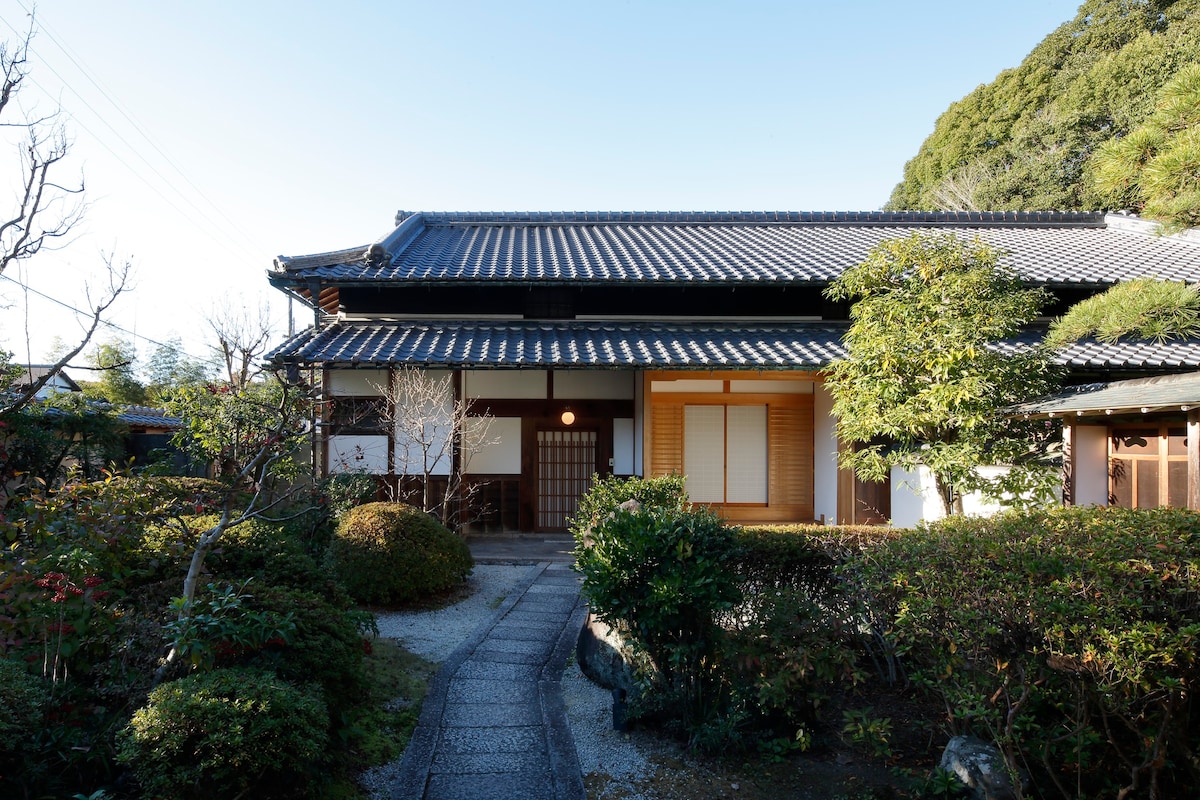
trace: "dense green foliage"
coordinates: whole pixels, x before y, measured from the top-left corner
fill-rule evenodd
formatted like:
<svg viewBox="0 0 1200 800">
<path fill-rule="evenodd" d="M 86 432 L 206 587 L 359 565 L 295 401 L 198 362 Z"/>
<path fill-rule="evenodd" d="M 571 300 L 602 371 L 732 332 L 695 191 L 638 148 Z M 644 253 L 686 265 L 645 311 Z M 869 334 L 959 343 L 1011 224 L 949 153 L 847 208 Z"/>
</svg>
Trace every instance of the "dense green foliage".
<svg viewBox="0 0 1200 800">
<path fill-rule="evenodd" d="M 75 473 L 84 480 L 98 480 L 106 469 L 121 461 L 125 452 L 123 438 L 126 428 L 117 418 L 113 408 L 88 402 L 78 395 L 62 393 L 41 402 L 29 404 L 6 414 L 0 420 L 0 507 L 11 498 L 25 496 L 34 491 L 61 486 Z"/>
<path fill-rule="evenodd" d="M 637 510 L 618 508 L 591 527 L 589 539 L 576 550 L 576 570 L 583 576 L 583 589 L 597 617 L 625 631 L 646 661 L 640 674 L 647 684 L 641 705 L 671 716 L 693 740 L 705 737 L 722 705 L 721 695 L 730 689 L 717 669 L 717 655 L 723 649 L 724 631 L 717 624 L 717 615 L 732 608 L 740 597 L 728 565 L 738 554 L 734 532 L 707 510 L 688 511 L 646 504 Z"/>
<path fill-rule="evenodd" d="M 624 503 L 635 501 L 640 505 L 666 509 L 683 510 L 688 506 L 683 476 L 674 475 L 648 479 L 595 475 L 588 491 L 580 498 L 576 513 L 570 520 L 569 527 L 577 542 L 586 542 L 590 529 Z"/>
<path fill-rule="evenodd" d="M 370 766 L 373 758 L 395 755 L 395 741 L 411 715 L 389 713 L 365 666 L 375 634 L 373 615 L 354 608 L 346 590 L 318 564 L 335 522 L 337 498 L 309 497 L 283 522 L 254 518 L 230 530 L 213 550 L 190 615 L 179 616 L 179 586 L 197 540 L 227 501 L 245 502 L 246 496 L 217 481 L 185 478 L 109 477 L 104 481 L 33 493 L 13 501 L 0 521 L 0 753 L 0 796 L 65 796 L 115 784 L 121 768 L 113 759 L 119 732 L 145 702 L 169 643 L 179 647 L 178 667 L 167 676 L 216 676 L 231 670 L 258 669 L 286 693 L 300 691 L 329 712 L 302 729 L 316 731 L 311 741 L 326 742 L 319 765 L 335 781 L 348 770 Z M 161 750 L 136 748 L 126 752 L 138 770 L 147 769 L 151 785 L 187 759 L 168 752 L 178 740 Z M 233 730 L 210 739 L 213 747 L 234 746 L 270 754 L 274 739 L 232 742 Z M 305 768 L 294 773 L 302 785 L 283 784 L 293 797 L 327 784 Z M 253 719 L 263 707 L 250 697 L 227 704 Z M 192 789 L 159 786 L 144 796 L 183 797 Z M 267 735 L 275 724 L 247 719 L 246 735 Z M 259 678 L 233 684 L 256 693 Z M 234 796 L 213 791 L 202 796 Z"/>
<path fill-rule="evenodd" d="M 311 788 L 325 758 L 329 717 L 323 701 L 307 691 L 260 670 L 226 669 L 192 675 L 161 685 L 151 692 L 146 705 L 134 713 L 129 725 L 120 735 L 119 760 L 130 763 L 146 798 L 200 798 L 252 796 L 257 797 L 312 797 Z"/>
<path fill-rule="evenodd" d="M 1105 142 L 1127 135 L 1151 116 L 1159 90 L 1185 65 L 1200 62 L 1200 0 L 1086 0 L 1073 18 L 1051 33 L 1018 65 L 949 106 L 906 169 L 886 206 L 891 209 L 1022 210 L 1113 209 L 1126 207 L 1135 198 L 1099 188 L 1092 156 Z"/>
<path fill-rule="evenodd" d="M 387 604 L 408 602 L 417 598 L 449 589 L 463 581 L 473 568 L 473 560 L 464 541 L 428 514 L 408 504 L 380 502 L 356 506 L 343 516 L 328 551 L 328 565 L 357 602 Z"/>
<path fill-rule="evenodd" d="M 1095 175 L 1098 188 L 1112 198 L 1131 201 L 1126 205 L 1147 216 L 1162 221 L 1170 231 L 1200 225 L 1200 64 L 1189 64 L 1161 89 L 1155 111 L 1144 123 L 1122 138 L 1109 140 L 1099 147 L 1095 155 Z"/>
<path fill-rule="evenodd" d="M 689 663 L 708 688 L 701 718 L 673 719 L 698 746 L 756 745 L 767 756 L 835 741 L 886 758 L 894 731 L 859 698 L 883 695 L 925 709 L 931 760 L 951 735 L 972 734 L 998 745 L 1012 769 L 1028 776 L 1038 798 L 1189 798 L 1200 775 L 1200 717 L 1193 699 L 1200 673 L 1200 514 L 1187 510 L 1067 509 L 1001 514 L 991 518 L 954 517 L 913 530 L 796 526 L 741 529 L 725 554 L 721 579 L 697 569 L 692 585 L 679 589 L 674 578 L 682 572 L 679 544 L 656 546 L 654 520 L 673 517 L 650 510 L 613 513 L 595 529 L 593 545 L 581 548 L 579 564 L 596 613 L 606 613 L 643 653 L 652 640 L 687 629 L 669 612 L 695 601 L 694 621 L 715 604 L 721 608 L 693 631 L 693 646 L 704 643 L 705 659 Z M 641 666 L 651 710 L 679 700 Z M 666 612 L 646 611 L 664 591 Z M 690 666 L 686 658 L 667 658 L 671 666 Z"/>
<path fill-rule="evenodd" d="M 1200 681 L 1200 516 L 1191 511 L 1077 508 L 980 518 L 954 518 L 913 531 L 849 560 L 842 570 L 884 628 L 912 683 L 943 698 L 953 733 L 973 733 L 1000 745 L 1014 770 L 1037 770 L 1035 782 L 1044 796 L 1083 797 L 1191 797 L 1200 774 L 1200 712 L 1192 699 Z"/>
<path fill-rule="evenodd" d="M 1075 304 L 1061 317 L 1052 323 L 1045 342 L 1048 347 L 1060 348 L 1084 338 L 1092 337 L 1105 342 L 1115 342 L 1125 339 L 1162 341 L 1193 336 L 1200 333 L 1200 285 L 1149 278 L 1139 278 L 1117 284 L 1102 293 Z"/>
<path fill-rule="evenodd" d="M 847 269 L 825 292 L 833 299 L 855 301 L 851 311 L 852 323 L 844 338 L 847 355 L 832 365 L 825 383 L 833 398 L 839 439 L 852 446 L 841 452 L 840 463 L 866 481 L 887 480 L 892 467 L 927 467 L 934 477 L 946 512 L 961 511 L 961 497 L 970 490 L 1021 497 L 1041 479 L 1041 495 L 1055 478 L 1037 461 L 1049 439 L 1045 430 L 1004 420 L 998 409 L 1049 390 L 1052 377 L 1049 361 L 1041 350 L 1005 354 L 988 346 L 1013 336 L 1036 317 L 1047 296 L 1042 290 L 1024 288 L 1016 275 L 999 267 L 999 253 L 982 243 L 967 244 L 953 236 L 914 236 L 880 242 L 862 263 Z M 975 468 L 990 464 L 1011 464 L 1013 468 L 997 480 L 987 481 Z"/>
</svg>

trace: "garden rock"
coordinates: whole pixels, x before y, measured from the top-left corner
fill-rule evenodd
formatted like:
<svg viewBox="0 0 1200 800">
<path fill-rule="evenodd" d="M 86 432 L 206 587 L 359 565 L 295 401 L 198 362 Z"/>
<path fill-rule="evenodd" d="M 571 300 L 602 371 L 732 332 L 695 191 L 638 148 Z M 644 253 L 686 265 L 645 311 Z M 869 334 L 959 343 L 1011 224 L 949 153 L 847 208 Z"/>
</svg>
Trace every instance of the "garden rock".
<svg viewBox="0 0 1200 800">
<path fill-rule="evenodd" d="M 943 753 L 939 766 L 957 777 L 969 790 L 967 796 L 973 800 L 1015 800 L 1019 795 L 1014 787 L 1001 752 L 991 744 L 973 736 L 958 736 L 950 740 Z"/>
<path fill-rule="evenodd" d="M 626 657 L 629 652 L 629 646 L 621 635 L 607 624 L 596 618 L 594 614 L 589 614 L 586 624 L 580 633 L 577 645 L 577 658 L 581 671 L 595 683 L 609 689 L 619 689 L 631 694 L 634 686 L 633 672 Z"/>
</svg>

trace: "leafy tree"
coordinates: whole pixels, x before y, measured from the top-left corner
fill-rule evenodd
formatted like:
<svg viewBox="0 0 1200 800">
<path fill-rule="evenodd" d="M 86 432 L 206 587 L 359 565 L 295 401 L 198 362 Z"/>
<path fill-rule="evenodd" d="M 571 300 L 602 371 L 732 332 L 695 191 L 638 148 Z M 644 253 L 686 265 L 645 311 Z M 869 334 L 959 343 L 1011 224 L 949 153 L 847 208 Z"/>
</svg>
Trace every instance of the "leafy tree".
<svg viewBox="0 0 1200 800">
<path fill-rule="evenodd" d="M 1047 346 L 1057 349 L 1084 338 L 1092 337 L 1105 342 L 1114 342 L 1124 339 L 1162 341 L 1175 338 L 1185 338 L 1200 334 L 1200 285 L 1149 278 L 1141 278 L 1117 284 L 1100 294 L 1077 303 L 1051 325 L 1046 341 Z"/>
<path fill-rule="evenodd" d="M 169 392 L 175 388 L 205 384 L 210 378 L 208 365 L 187 355 L 183 348 L 181 338 L 175 335 L 165 344 L 158 346 L 147 361 L 146 370 L 147 383 L 146 387 L 147 399 L 153 403 L 162 402 Z"/>
<path fill-rule="evenodd" d="M 104 469 L 121 460 L 124 454 L 124 428 L 111 408 L 98 406 L 75 393 L 61 393 L 43 402 L 31 404 L 6 416 L 0 427 L 0 508 L 11 499 L 41 489 L 61 487 L 73 477 L 87 481 L 99 479 Z"/>
<path fill-rule="evenodd" d="M 85 394 L 119 405 L 143 405 L 146 401 L 146 389 L 135 376 L 136 351 L 131 341 L 120 339 L 112 339 L 96 346 L 88 355 L 88 360 L 92 369 L 98 371 L 100 376 L 99 381 L 85 388 Z"/>
<path fill-rule="evenodd" d="M 253 519 L 294 517 L 308 510 L 284 514 L 299 487 L 291 480 L 299 476 L 295 457 L 301 450 L 311 418 L 311 404 L 304 388 L 277 379 L 270 382 L 236 385 L 183 387 L 167 402 L 167 410 L 185 421 L 185 428 L 175 435 L 173 442 L 199 463 L 212 463 L 223 488 L 216 519 L 203 518 L 205 529 L 193 531 L 187 518 L 178 515 L 173 521 L 186 541 L 196 541 L 183 583 L 183 593 L 175 603 L 178 630 L 184 630 L 195 609 L 196 594 L 208 554 L 226 532 Z M 175 641 L 156 677 L 157 682 L 165 678 L 180 656 L 180 641 Z"/>
<path fill-rule="evenodd" d="M 1048 35 L 1017 67 L 1007 70 L 948 107 L 916 154 L 905 166 L 904 176 L 886 205 L 891 209 L 1026 210 L 1112 208 L 1110 195 L 1096 186 L 1092 154 L 1107 141 L 1124 136 L 1152 115 L 1156 93 L 1186 65 L 1200 62 L 1200 0 L 1086 0 L 1073 18 Z"/>
<path fill-rule="evenodd" d="M 1122 138 L 1109 140 L 1099 147 L 1095 156 L 1095 178 L 1098 188 L 1114 200 L 1116 206 L 1130 205 L 1144 215 L 1162 221 L 1169 231 L 1200 225 L 1200 64 L 1191 64 L 1183 68 L 1160 92 L 1156 109 L 1147 121 Z"/>
<path fill-rule="evenodd" d="M 1003 353 L 990 345 L 1013 336 L 1035 317 L 1048 296 L 1041 289 L 1025 289 L 1017 276 L 999 265 L 999 253 L 981 242 L 966 243 L 951 235 L 915 235 L 883 242 L 871 251 L 866 261 L 847 270 L 825 292 L 833 300 L 854 300 L 852 322 L 845 338 L 847 356 L 832 365 L 826 383 L 832 395 L 840 439 L 853 446 L 842 452 L 841 463 L 866 481 L 886 480 L 892 467 L 927 467 L 934 477 L 945 513 L 961 512 L 963 493 L 976 489 L 997 496 L 1023 485 L 1036 474 L 1038 445 L 1050 437 L 1013 430 L 997 409 L 1045 390 L 1051 381 L 1051 367 L 1041 351 Z M 977 466 L 1006 463 L 1015 467 L 1003 479 L 989 480 L 978 474 Z"/>
</svg>

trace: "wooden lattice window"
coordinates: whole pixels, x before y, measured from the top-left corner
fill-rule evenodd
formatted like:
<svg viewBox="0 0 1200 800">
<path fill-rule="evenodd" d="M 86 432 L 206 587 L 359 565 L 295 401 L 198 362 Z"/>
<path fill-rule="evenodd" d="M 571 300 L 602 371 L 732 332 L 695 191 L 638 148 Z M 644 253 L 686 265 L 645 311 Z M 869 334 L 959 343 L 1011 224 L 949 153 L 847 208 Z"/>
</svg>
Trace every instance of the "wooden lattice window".
<svg viewBox="0 0 1200 800">
<path fill-rule="evenodd" d="M 1112 429 L 1109 442 L 1109 467 L 1110 505 L 1131 508 L 1149 508 L 1161 506 L 1185 507 L 1187 502 L 1188 463 L 1186 429 L 1177 423 L 1152 426 L 1121 427 Z"/>
</svg>

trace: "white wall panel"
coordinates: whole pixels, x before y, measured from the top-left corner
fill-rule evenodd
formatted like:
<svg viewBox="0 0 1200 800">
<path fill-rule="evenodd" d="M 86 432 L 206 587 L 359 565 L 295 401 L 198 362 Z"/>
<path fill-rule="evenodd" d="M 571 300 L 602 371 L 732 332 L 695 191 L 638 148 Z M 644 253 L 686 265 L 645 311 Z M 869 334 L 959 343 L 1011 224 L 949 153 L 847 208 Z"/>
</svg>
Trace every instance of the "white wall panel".
<svg viewBox="0 0 1200 800">
<path fill-rule="evenodd" d="M 724 388 L 724 381 L 717 379 L 682 379 L 678 380 L 653 380 L 651 388 L 652 393 L 722 393 Z"/>
<path fill-rule="evenodd" d="M 613 422 L 613 452 L 614 456 L 613 473 L 619 475 L 629 475 L 634 473 L 635 453 L 635 433 L 634 420 L 627 418 L 615 418 Z"/>
<path fill-rule="evenodd" d="M 381 392 L 378 387 L 386 387 L 388 383 L 388 371 L 384 369 L 371 369 L 369 370 L 329 370 L 326 391 L 333 396 L 379 396 Z"/>
<path fill-rule="evenodd" d="M 836 421 L 832 413 L 833 399 L 824 386 L 820 384 L 814 394 L 814 515 L 817 520 L 823 517 L 830 523 L 837 521 L 837 495 L 838 477 L 837 454 Z"/>
<path fill-rule="evenodd" d="M 686 405 L 684 409 L 684 472 L 686 479 L 685 486 L 692 502 L 724 502 L 724 472 L 725 408 L 721 406 L 708 406 Z"/>
<path fill-rule="evenodd" d="M 803 380 L 730 380 L 730 393 L 762 393 L 785 394 L 812 394 L 814 390 L 814 382 Z"/>
<path fill-rule="evenodd" d="M 328 441 L 328 473 L 361 472 L 384 475 L 387 471 L 387 437 L 382 435 L 344 435 L 330 437 Z"/>
<path fill-rule="evenodd" d="M 493 442 L 473 455 L 466 465 L 465 472 L 477 474 L 519 474 L 521 470 L 521 418 L 496 417 L 491 419 L 487 432 L 487 440 Z M 470 418 L 467 427 L 473 427 L 477 430 L 481 420 L 477 418 Z"/>
<path fill-rule="evenodd" d="M 1076 496 L 1073 503 L 1080 506 L 1097 505 L 1108 505 L 1108 431 L 1106 426 L 1084 425 L 1076 424 L 1075 429 Z"/>
</svg>

